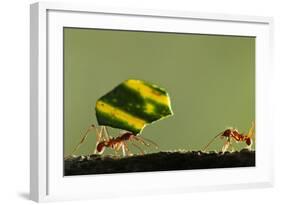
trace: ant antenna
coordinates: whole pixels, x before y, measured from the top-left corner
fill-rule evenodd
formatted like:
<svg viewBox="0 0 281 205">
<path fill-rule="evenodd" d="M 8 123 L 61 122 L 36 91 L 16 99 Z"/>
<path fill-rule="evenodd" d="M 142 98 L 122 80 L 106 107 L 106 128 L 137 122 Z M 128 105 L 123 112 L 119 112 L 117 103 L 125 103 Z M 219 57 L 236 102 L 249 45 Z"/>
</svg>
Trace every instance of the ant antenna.
<svg viewBox="0 0 281 205">
<path fill-rule="evenodd" d="M 144 145 L 149 146 L 150 144 L 154 145 L 156 149 L 158 149 L 158 145 L 153 141 L 149 139 L 145 138 L 141 136 L 142 137 L 138 136 L 135 136 L 135 138 L 141 141 Z M 151 144 L 146 143 L 145 141 L 149 142 Z"/>
<path fill-rule="evenodd" d="M 141 154 L 144 155 L 144 152 L 139 146 L 132 142 L 131 144 L 139 150 L 140 150 Z"/>
<path fill-rule="evenodd" d="M 215 139 L 219 136 L 223 134 L 223 132 L 221 132 L 218 134 L 212 139 L 210 141 L 202 150 L 204 152 Z"/>
</svg>

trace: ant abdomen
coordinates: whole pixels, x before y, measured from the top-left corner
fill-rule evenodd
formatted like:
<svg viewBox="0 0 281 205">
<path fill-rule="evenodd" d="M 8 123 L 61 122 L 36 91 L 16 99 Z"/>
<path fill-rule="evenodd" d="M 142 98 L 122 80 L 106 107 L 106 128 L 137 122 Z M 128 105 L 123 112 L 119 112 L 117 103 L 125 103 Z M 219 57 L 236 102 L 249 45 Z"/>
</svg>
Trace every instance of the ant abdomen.
<svg viewBox="0 0 281 205">
<path fill-rule="evenodd" d="M 96 148 L 97 152 L 101 153 L 101 151 L 102 153 L 105 148 L 105 143 L 104 142 L 100 142 L 97 146 Z"/>
</svg>

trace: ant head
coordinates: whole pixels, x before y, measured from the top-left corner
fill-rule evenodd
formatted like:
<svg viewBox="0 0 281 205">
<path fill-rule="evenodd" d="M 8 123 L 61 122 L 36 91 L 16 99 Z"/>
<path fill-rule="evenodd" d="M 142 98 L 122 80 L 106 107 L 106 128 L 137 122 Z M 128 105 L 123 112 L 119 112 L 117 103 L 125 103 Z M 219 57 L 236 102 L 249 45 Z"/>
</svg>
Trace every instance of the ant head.
<svg viewBox="0 0 281 205">
<path fill-rule="evenodd" d="M 230 128 L 228 129 L 226 129 L 222 134 L 222 136 L 229 137 L 231 135 L 232 131 L 232 129 Z"/>
</svg>

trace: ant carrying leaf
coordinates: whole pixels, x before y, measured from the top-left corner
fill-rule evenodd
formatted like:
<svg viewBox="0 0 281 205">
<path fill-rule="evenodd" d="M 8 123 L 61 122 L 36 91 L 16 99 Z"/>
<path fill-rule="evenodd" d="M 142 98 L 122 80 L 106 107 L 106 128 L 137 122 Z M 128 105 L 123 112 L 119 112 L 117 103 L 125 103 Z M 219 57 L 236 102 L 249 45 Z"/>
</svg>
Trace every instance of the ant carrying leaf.
<svg viewBox="0 0 281 205">
<path fill-rule="evenodd" d="M 121 83 L 112 90 L 97 100 L 95 109 L 96 113 L 96 116 L 100 129 L 93 124 L 88 128 L 80 141 L 71 154 L 75 153 L 88 136 L 88 134 L 91 130 L 95 130 L 96 134 L 96 143 L 94 153 L 98 153 L 102 154 L 105 148 L 110 148 L 114 150 L 116 154 L 121 148 L 124 156 L 132 154 L 129 149 L 128 142 L 143 154 L 145 154 L 141 147 L 134 142 L 138 142 L 145 146 L 150 146 L 151 144 L 158 148 L 157 144 L 151 140 L 141 137 L 140 134 L 146 125 L 148 125 L 154 122 L 165 118 L 173 114 L 171 107 L 170 98 L 167 92 L 162 88 L 147 82 L 139 80 L 130 79 Z M 116 137 L 111 137 L 108 133 L 106 126 L 119 129 L 126 131 L 125 132 Z"/>
</svg>

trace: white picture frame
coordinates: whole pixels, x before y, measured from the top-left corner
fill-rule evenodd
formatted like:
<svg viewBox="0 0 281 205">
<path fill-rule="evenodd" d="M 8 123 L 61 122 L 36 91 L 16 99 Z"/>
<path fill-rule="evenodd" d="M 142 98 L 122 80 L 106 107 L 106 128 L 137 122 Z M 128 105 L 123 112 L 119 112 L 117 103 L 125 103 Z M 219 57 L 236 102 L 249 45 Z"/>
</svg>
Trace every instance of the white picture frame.
<svg viewBox="0 0 281 205">
<path fill-rule="evenodd" d="M 71 200 L 76 199 L 91 199 L 107 197 L 164 193 L 228 189 L 238 188 L 267 187 L 273 185 L 273 162 L 272 157 L 273 133 L 270 128 L 270 123 L 273 118 L 271 113 L 267 112 L 267 108 L 271 106 L 268 94 L 271 89 L 272 69 L 272 37 L 273 19 L 269 17 L 248 16 L 178 11 L 146 10 L 134 8 L 102 8 L 87 4 L 49 3 L 43 2 L 31 4 L 30 21 L 30 47 L 31 57 L 30 62 L 31 76 L 30 91 L 31 122 L 30 147 L 30 198 L 35 201 Z M 64 26 L 76 27 L 122 29 L 197 33 L 212 34 L 256 36 L 256 129 L 257 134 L 256 149 L 256 166 L 247 168 L 195 170 L 120 174 L 99 175 L 68 177 L 63 177 L 63 163 L 62 116 L 62 43 L 62 30 Z M 118 189 L 108 189 L 108 183 L 117 185 Z M 154 181 L 148 185 L 148 181 Z"/>
</svg>

